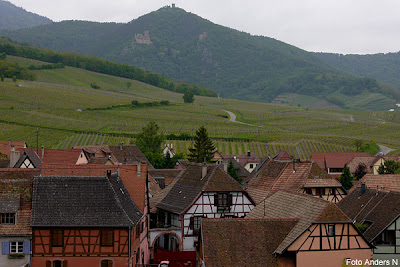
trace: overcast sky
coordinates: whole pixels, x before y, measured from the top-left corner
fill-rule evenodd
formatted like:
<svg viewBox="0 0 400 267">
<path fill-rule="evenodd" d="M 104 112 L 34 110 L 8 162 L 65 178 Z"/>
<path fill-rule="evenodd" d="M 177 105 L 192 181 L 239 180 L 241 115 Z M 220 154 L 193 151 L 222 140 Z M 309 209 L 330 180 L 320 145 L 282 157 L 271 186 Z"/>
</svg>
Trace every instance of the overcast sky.
<svg viewBox="0 0 400 267">
<path fill-rule="evenodd" d="M 73 19 L 106 22 L 127 22 L 174 2 L 177 6 L 189 11 L 218 24 L 250 33 L 254 35 L 261 35 L 271 37 L 309 51 L 342 53 L 346 54 L 353 53 L 362 54 L 396 52 L 400 51 L 400 0 L 252 0 L 248 1 L 228 0 L 177 0 L 173 1 L 157 0 L 8 0 L 14 4 L 34 13 L 47 17 L 55 21 L 68 20 Z"/>
</svg>

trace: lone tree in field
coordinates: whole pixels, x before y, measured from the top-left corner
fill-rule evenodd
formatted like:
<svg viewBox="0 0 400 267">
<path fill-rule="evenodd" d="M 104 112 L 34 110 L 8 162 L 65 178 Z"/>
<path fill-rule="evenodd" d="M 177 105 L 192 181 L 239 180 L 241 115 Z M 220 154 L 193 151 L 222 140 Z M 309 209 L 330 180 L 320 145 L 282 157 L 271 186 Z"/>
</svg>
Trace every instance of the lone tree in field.
<svg viewBox="0 0 400 267">
<path fill-rule="evenodd" d="M 353 177 L 348 166 L 346 164 L 343 170 L 341 175 L 340 176 L 339 180 L 343 187 L 347 190 L 349 190 L 352 186 Z"/>
<path fill-rule="evenodd" d="M 205 127 L 201 126 L 196 132 L 196 134 L 194 138 L 194 146 L 193 148 L 189 148 L 189 153 L 188 157 L 189 161 L 195 162 L 199 163 L 204 161 L 208 162 L 212 162 L 213 157 L 214 153 L 215 147 L 212 142 L 211 139 L 209 139 L 207 131 Z"/>
<path fill-rule="evenodd" d="M 1 81 L 4 82 L 5 78 L 4 74 L 2 74 L 1 77 Z"/>
<path fill-rule="evenodd" d="M 184 94 L 183 96 L 184 102 L 185 103 L 193 103 L 194 101 L 194 93 L 189 89 L 187 89 Z"/>
</svg>

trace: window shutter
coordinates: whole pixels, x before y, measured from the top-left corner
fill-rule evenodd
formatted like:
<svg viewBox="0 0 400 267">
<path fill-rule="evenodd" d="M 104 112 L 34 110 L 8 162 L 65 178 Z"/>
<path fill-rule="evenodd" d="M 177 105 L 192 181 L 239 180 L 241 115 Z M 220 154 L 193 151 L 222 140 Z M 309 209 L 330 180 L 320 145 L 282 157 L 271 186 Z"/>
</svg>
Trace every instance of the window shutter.
<svg viewBox="0 0 400 267">
<path fill-rule="evenodd" d="M 135 228 L 136 236 L 136 238 L 139 238 L 140 236 L 140 228 L 139 230 L 140 225 L 138 223 Z"/>
<path fill-rule="evenodd" d="M 47 260 L 46 263 L 46 267 L 51 267 L 51 261 Z"/>
<path fill-rule="evenodd" d="M 218 206 L 219 202 L 218 204 L 218 194 L 217 192 L 214 196 L 214 205 L 217 206 Z"/>
<path fill-rule="evenodd" d="M 31 242 L 29 241 L 24 241 L 24 254 L 31 254 Z"/>
<path fill-rule="evenodd" d="M 228 194 L 228 206 L 232 206 L 233 201 L 233 197 L 232 194 Z"/>
<path fill-rule="evenodd" d="M 10 242 L 2 242 L 2 253 L 3 255 L 7 255 L 10 254 Z"/>
<path fill-rule="evenodd" d="M 68 267 L 68 263 L 67 260 L 65 260 L 62 262 L 62 266 L 64 267 Z"/>
<path fill-rule="evenodd" d="M 189 229 L 194 229 L 194 217 L 190 217 L 190 220 Z"/>
</svg>

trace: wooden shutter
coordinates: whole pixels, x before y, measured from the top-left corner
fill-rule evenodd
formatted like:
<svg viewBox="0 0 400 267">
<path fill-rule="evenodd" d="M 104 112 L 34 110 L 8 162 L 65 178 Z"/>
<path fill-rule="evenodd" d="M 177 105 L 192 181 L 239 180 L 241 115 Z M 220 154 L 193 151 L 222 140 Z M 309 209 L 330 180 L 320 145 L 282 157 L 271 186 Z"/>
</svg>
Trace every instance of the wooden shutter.
<svg viewBox="0 0 400 267">
<path fill-rule="evenodd" d="M 140 224 L 138 223 L 135 228 L 136 238 L 139 238 L 140 236 L 140 231 L 139 227 L 140 229 Z"/>
<path fill-rule="evenodd" d="M 30 241 L 24 241 L 24 249 L 23 247 L 24 254 L 31 254 L 31 245 Z"/>
<path fill-rule="evenodd" d="M 2 242 L 2 255 L 6 255 L 10 254 L 10 242 Z"/>
<path fill-rule="evenodd" d="M 217 206 L 218 206 L 219 202 L 218 204 L 218 194 L 217 192 L 214 196 L 214 205 Z"/>
<path fill-rule="evenodd" d="M 233 202 L 233 198 L 232 194 L 227 193 L 229 194 L 227 196 L 228 198 L 227 203 L 228 201 L 228 206 L 232 206 Z"/>
<path fill-rule="evenodd" d="M 67 260 L 65 260 L 62 262 L 62 266 L 64 267 L 68 267 L 68 263 Z"/>
<path fill-rule="evenodd" d="M 190 216 L 190 220 L 189 229 L 194 229 L 194 217 L 192 216 L 191 218 Z"/>
<path fill-rule="evenodd" d="M 52 262 L 48 260 L 46 262 L 46 267 L 51 267 Z"/>
</svg>

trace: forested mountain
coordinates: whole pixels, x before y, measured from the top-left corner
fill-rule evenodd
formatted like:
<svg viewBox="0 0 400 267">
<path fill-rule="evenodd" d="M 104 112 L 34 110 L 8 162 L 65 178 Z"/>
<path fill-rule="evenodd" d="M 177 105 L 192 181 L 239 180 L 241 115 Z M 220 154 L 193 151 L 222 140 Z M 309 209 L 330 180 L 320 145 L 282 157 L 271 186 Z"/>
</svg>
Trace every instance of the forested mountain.
<svg viewBox="0 0 400 267">
<path fill-rule="evenodd" d="M 395 53 L 362 55 L 351 54 L 347 55 L 327 53 L 315 53 L 318 57 L 337 69 L 356 75 L 366 77 L 370 77 L 382 82 L 386 83 L 400 90 L 400 52 Z"/>
<path fill-rule="evenodd" d="M 254 101 L 271 102 L 278 96 L 284 94 L 291 94 L 311 96 L 323 99 L 342 107 L 352 107 L 354 97 L 359 96 L 367 99 L 361 108 L 369 108 L 370 104 L 378 99 L 382 100 L 387 105 L 392 105 L 396 99 L 400 99 L 399 91 L 384 87 L 372 78 L 361 78 L 347 74 L 335 69 L 313 54 L 268 37 L 256 36 L 221 26 L 178 8 L 165 7 L 125 24 L 75 21 L 67 21 L 40 26 L 33 29 L 1 32 L 0 36 L 4 35 L 19 42 L 25 42 L 60 51 L 72 51 L 100 57 L 108 60 L 131 65 L 164 75 L 171 78 L 197 84 L 217 91 L 220 96 Z"/>
<path fill-rule="evenodd" d="M 27 11 L 22 8 L 18 7 L 7 1 L 0 0 L 0 29 L 14 30 L 15 29 L 28 28 L 44 24 L 48 24 L 53 22 L 47 18 Z"/>
</svg>

